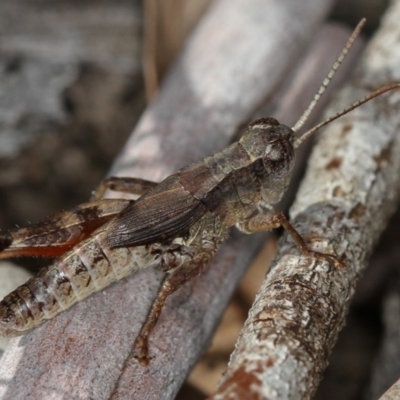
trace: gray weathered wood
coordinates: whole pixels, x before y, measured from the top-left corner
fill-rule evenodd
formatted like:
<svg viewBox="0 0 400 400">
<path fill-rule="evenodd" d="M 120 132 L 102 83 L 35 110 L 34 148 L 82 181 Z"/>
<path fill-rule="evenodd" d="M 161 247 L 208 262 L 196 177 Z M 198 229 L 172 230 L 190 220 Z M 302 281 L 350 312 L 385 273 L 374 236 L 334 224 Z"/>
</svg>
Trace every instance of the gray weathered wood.
<svg viewBox="0 0 400 400">
<path fill-rule="evenodd" d="M 82 65 L 93 65 L 114 73 L 132 73 L 140 71 L 140 44 L 137 33 L 141 27 L 137 4 L 119 1 L 107 4 L 106 2 L 76 5 L 63 0 L 43 6 L 40 2 L 19 0 L 11 2 L 2 2 L 0 6 L 0 75 L 1 79 L 0 102 L 0 127 L 2 134 L 0 157 L 9 157 L 18 152 L 38 136 L 49 130 L 53 131 L 57 125 L 65 123 L 66 117 L 63 92 L 79 75 Z"/>
</svg>

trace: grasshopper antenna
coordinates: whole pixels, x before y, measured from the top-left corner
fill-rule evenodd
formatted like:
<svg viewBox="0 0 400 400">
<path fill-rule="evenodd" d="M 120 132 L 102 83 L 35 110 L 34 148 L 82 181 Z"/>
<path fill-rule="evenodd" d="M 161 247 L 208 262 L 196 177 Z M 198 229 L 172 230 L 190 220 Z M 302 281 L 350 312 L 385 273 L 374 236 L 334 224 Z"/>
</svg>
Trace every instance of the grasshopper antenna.
<svg viewBox="0 0 400 400">
<path fill-rule="evenodd" d="M 400 83 L 394 83 L 383 87 L 373 92 L 344 109 L 333 116 L 330 117 L 317 125 L 311 129 L 295 140 L 294 139 L 293 146 L 294 148 L 298 148 L 300 144 L 310 136 L 312 135 L 322 127 L 339 118 L 344 115 L 363 104 L 384 93 L 400 88 Z"/>
<path fill-rule="evenodd" d="M 348 40 L 334 64 L 326 77 L 319 88 L 310 104 L 301 116 L 292 129 L 296 133 L 304 124 L 313 110 L 339 68 L 364 26 L 367 20 L 364 17 L 358 24 Z"/>
<path fill-rule="evenodd" d="M 366 19 L 364 17 L 357 25 L 328 74 L 319 88 L 310 104 L 301 116 L 292 129 L 296 133 L 304 124 L 326 89 L 357 38 L 366 23 Z M 302 142 L 317 131 L 324 126 L 337 119 L 363 104 L 382 94 L 392 90 L 400 88 L 400 83 L 394 83 L 383 87 L 366 96 L 315 126 L 293 141 L 293 147 L 298 148 Z"/>
</svg>

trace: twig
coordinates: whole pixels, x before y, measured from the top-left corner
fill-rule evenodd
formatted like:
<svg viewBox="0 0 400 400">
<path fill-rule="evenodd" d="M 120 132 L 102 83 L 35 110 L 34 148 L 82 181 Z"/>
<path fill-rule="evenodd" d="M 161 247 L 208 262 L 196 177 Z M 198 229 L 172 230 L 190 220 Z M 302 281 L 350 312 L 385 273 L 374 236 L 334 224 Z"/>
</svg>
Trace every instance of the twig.
<svg viewBox="0 0 400 400">
<path fill-rule="evenodd" d="M 220 387 L 213 399 L 271 398 L 306 399 L 312 396 L 327 364 L 328 357 L 344 321 L 357 280 L 374 245 L 396 207 L 399 198 L 400 160 L 400 117 L 398 111 L 400 94 L 396 92 L 378 99 L 348 115 L 328 128 L 312 155 L 308 171 L 291 212 L 295 225 L 313 247 L 323 252 L 334 252 L 345 259 L 346 269 L 340 269 L 321 261 L 299 256 L 290 239 L 283 241 L 272 271 L 267 278 L 258 294 Z M 395 1 L 386 15 L 382 27 L 371 43 L 352 82 L 345 88 L 327 113 L 329 115 L 370 91 L 386 83 L 400 80 L 398 57 L 400 49 L 396 39 L 400 33 L 398 22 L 400 11 L 400 1 Z"/>
</svg>

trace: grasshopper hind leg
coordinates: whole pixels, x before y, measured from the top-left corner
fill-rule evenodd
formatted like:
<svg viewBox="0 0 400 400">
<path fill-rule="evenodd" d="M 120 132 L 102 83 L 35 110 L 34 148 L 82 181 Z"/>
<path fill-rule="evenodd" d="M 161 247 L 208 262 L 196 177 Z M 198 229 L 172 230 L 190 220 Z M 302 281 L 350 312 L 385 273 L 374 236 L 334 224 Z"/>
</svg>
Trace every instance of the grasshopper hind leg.
<svg viewBox="0 0 400 400">
<path fill-rule="evenodd" d="M 143 325 L 135 341 L 133 351 L 133 356 L 142 364 L 146 366 L 149 362 L 148 347 L 149 337 L 155 326 L 158 320 L 167 298 L 187 282 L 191 280 L 202 273 L 206 268 L 222 242 L 228 236 L 228 230 L 212 214 L 208 214 L 192 228 L 187 238 L 177 238 L 168 245 L 163 248 L 163 244 L 157 245 L 158 251 L 162 250 L 162 267 L 167 273 L 161 285 L 159 292 Z"/>
<path fill-rule="evenodd" d="M 24 228 L 16 228 L 4 234 L 0 234 L 0 259 L 15 257 L 29 257 L 33 256 L 48 257 L 53 257 L 60 256 L 71 249 L 77 244 L 89 236 L 95 230 L 107 222 L 114 217 L 129 205 L 133 201 L 121 199 L 104 199 L 81 204 L 71 210 L 58 213 L 48 217 L 41 221 Z"/>
<path fill-rule="evenodd" d="M 138 178 L 125 178 L 111 177 L 102 181 L 94 193 L 90 202 L 83 203 L 71 210 L 55 214 L 38 223 L 22 228 L 14 229 L 5 234 L 0 234 L 0 259 L 15 257 L 28 257 L 32 256 L 51 257 L 60 256 L 71 249 L 77 244 L 86 238 L 95 230 L 113 218 L 129 205 L 132 201 L 121 199 L 102 199 L 107 189 L 141 195 L 156 185 L 156 183 Z"/>
</svg>

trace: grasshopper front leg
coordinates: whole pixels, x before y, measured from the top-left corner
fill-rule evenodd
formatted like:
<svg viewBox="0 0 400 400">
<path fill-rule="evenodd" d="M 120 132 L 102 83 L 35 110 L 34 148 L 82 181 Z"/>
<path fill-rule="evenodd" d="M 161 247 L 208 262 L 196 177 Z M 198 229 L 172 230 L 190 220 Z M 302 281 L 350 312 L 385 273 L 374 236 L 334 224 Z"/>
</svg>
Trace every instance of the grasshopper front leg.
<svg viewBox="0 0 400 400">
<path fill-rule="evenodd" d="M 299 249 L 303 254 L 320 259 L 326 259 L 334 263 L 338 267 L 342 268 L 344 265 L 342 261 L 336 256 L 311 250 L 300 234 L 289 221 L 288 221 L 283 213 L 273 210 L 266 213 L 260 213 L 236 225 L 243 233 L 252 233 L 261 232 L 272 229 L 282 227 L 290 234 Z"/>
</svg>

